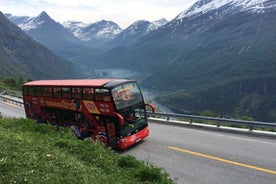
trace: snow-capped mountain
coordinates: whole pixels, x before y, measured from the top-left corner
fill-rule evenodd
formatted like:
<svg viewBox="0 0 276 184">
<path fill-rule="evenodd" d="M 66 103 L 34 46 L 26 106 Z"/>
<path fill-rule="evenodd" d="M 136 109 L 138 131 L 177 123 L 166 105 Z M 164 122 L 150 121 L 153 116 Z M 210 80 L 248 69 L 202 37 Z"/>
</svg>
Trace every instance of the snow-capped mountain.
<svg viewBox="0 0 276 184">
<path fill-rule="evenodd" d="M 130 36 L 140 37 L 150 32 L 151 31 L 155 30 L 160 27 L 164 25 L 168 22 L 165 18 L 159 20 L 151 22 L 144 20 L 139 20 L 135 22 L 132 24 L 121 33 L 121 36 L 122 34 L 124 38 L 126 38 Z"/>
<path fill-rule="evenodd" d="M 163 18 L 156 21 L 151 22 L 144 20 L 139 20 L 135 22 L 128 27 L 116 36 L 112 41 L 113 44 L 118 45 L 130 45 L 136 42 L 137 40 L 150 32 L 155 30 L 164 25 L 168 22 L 167 20 Z"/>
<path fill-rule="evenodd" d="M 149 29 L 150 25 L 151 25 L 149 21 L 143 20 L 139 20 L 135 22 L 123 31 L 122 34 L 125 37 L 132 36 L 136 35 L 136 36 L 140 37 L 147 33 L 147 32 L 151 30 Z"/>
<path fill-rule="evenodd" d="M 47 38 L 56 37 L 52 39 L 54 39 L 58 38 L 58 39 L 62 38 L 73 41 L 76 41 L 76 38 L 69 32 L 59 23 L 54 20 L 44 11 L 43 11 L 36 17 L 31 17 L 23 16 L 21 17 L 17 16 L 13 16 L 10 14 L 5 14 L 7 18 L 8 18 L 25 32 L 31 36 L 39 41 L 44 37 L 49 37 Z"/>
<path fill-rule="evenodd" d="M 232 12 L 251 11 L 256 13 L 260 13 L 267 9 L 271 8 L 276 7 L 276 1 L 274 0 L 199 0 L 199 1 L 195 3 L 192 7 L 187 10 L 184 11 L 179 14 L 176 19 L 181 19 L 185 17 L 189 17 L 197 15 L 206 14 L 206 13 L 214 10 L 218 12 L 216 13 L 224 14 Z"/>
<path fill-rule="evenodd" d="M 144 20 L 137 21 L 124 30 L 123 30 L 115 23 L 111 21 L 107 21 L 103 20 L 95 23 L 86 24 L 82 22 L 74 21 L 67 21 L 63 23 L 63 26 L 71 32 L 82 41 L 90 41 L 96 39 L 109 40 L 113 39 L 117 37 L 122 37 L 121 35 L 126 38 L 130 35 L 135 35 L 138 37 L 140 37 L 149 32 L 155 30 L 160 27 L 164 25 L 169 21 L 163 18 L 158 20 L 151 22 Z"/>
<path fill-rule="evenodd" d="M 66 29 L 70 30 L 73 34 L 81 40 L 84 41 L 89 41 L 102 40 L 104 41 L 109 40 L 113 38 L 119 33 L 123 30 L 115 23 L 111 21 L 110 21 L 103 20 L 98 22 L 89 24 L 85 24 L 81 22 L 68 21 L 63 23 L 63 25 Z"/>
<path fill-rule="evenodd" d="M 151 22 L 148 28 L 148 29 L 147 33 L 148 32 L 155 30 L 164 25 L 168 23 L 168 22 L 165 18 L 161 18 L 161 19 Z"/>
<path fill-rule="evenodd" d="M 97 22 L 89 25 L 83 28 L 82 31 L 86 38 L 91 39 L 91 38 L 102 39 L 110 39 L 115 38 L 113 37 L 122 31 L 122 30 L 117 24 L 111 21 L 102 20 L 102 21 Z"/>
<path fill-rule="evenodd" d="M 44 11 L 43 11 L 36 17 L 25 17 L 21 18 L 19 17 L 15 18 L 12 16 L 10 16 L 5 15 L 14 23 L 30 36 L 50 49 L 55 52 L 58 53 L 64 52 L 65 50 L 69 48 L 73 48 L 77 47 L 81 44 L 80 40 L 76 38 L 73 34 L 66 29 L 59 23 L 54 20 Z"/>
<path fill-rule="evenodd" d="M 69 46 L 72 45 L 65 42 L 72 42 L 77 44 L 81 44 L 93 48 L 106 48 L 115 47 L 119 45 L 130 45 L 146 34 L 164 25 L 168 22 L 165 18 L 151 22 L 144 20 L 140 20 L 135 22 L 123 31 L 115 22 L 103 20 L 93 23 L 86 24 L 82 22 L 78 21 L 67 21 L 61 24 L 52 19 L 44 10 L 41 14 L 36 17 L 20 16 L 14 16 L 10 14 L 5 14 L 5 16 L 18 26 L 24 31 L 35 39 L 51 49 L 56 49 L 60 50 L 62 47 L 58 46 L 57 42 L 62 45 L 62 42 Z"/>
<path fill-rule="evenodd" d="M 43 11 L 36 17 L 32 17 L 22 16 L 24 17 L 8 16 L 8 17 L 11 21 L 19 26 L 23 31 L 27 32 L 27 33 L 31 31 L 42 30 L 55 28 L 56 29 L 61 30 L 62 28 L 61 24 L 58 23 L 51 19 L 47 13 Z"/>
<path fill-rule="evenodd" d="M 263 14 L 266 12 L 276 8 L 276 0 L 200 0 L 195 3 L 189 8 L 182 12 L 174 19 L 163 27 L 163 31 L 159 32 L 160 35 L 166 32 L 165 30 L 170 31 L 170 37 L 175 37 L 179 39 L 181 34 L 181 39 L 188 38 L 188 35 L 198 35 L 206 31 L 218 23 L 226 17 L 234 16 L 240 14 L 246 14 L 250 15 Z"/>
<path fill-rule="evenodd" d="M 84 23 L 79 21 L 65 21 L 67 22 L 63 22 L 63 26 L 72 33 L 74 33 L 72 34 L 81 40 L 85 40 L 86 39 L 82 38 L 82 29 L 88 25 Z"/>
</svg>

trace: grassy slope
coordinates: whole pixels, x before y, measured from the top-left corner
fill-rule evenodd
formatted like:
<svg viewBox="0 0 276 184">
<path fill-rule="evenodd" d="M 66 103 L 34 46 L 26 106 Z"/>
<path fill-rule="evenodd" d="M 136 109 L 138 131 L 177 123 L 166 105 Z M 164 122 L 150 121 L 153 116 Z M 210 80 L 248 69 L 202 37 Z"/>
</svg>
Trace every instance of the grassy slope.
<svg viewBox="0 0 276 184">
<path fill-rule="evenodd" d="M 174 182 L 168 178 L 168 174 L 161 169 L 149 164 L 137 160 L 131 156 L 119 156 L 111 150 L 106 148 L 99 143 L 91 144 L 90 140 L 84 141 L 77 140 L 69 129 L 61 129 L 58 131 L 51 126 L 44 124 L 37 124 L 30 120 L 24 119 L 4 119 L 0 117 L 0 183 L 94 183 L 170 183 Z"/>
</svg>

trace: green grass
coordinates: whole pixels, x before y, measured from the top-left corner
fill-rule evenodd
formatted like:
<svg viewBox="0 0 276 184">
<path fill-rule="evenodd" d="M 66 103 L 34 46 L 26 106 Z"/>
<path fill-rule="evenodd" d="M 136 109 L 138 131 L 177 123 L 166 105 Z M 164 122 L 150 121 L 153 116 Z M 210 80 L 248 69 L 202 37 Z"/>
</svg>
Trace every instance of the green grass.
<svg viewBox="0 0 276 184">
<path fill-rule="evenodd" d="M 81 141 L 75 138 L 70 129 L 63 128 L 56 130 L 52 126 L 45 124 L 37 124 L 31 120 L 25 119 L 8 119 L 0 117 L 0 184 L 13 183 L 45 183 L 49 184 L 54 183 L 87 183 L 91 184 L 110 183 L 173 183 L 169 176 L 164 170 L 146 162 L 138 160 L 132 156 L 120 156 L 114 151 L 105 147 L 99 143 L 92 143 L 88 140 Z"/>
</svg>

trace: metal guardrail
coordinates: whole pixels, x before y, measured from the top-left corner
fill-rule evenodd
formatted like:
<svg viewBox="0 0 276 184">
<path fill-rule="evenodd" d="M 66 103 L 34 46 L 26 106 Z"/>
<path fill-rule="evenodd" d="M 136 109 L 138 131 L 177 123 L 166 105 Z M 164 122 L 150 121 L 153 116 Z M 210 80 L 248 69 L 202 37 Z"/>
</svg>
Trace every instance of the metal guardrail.
<svg viewBox="0 0 276 184">
<path fill-rule="evenodd" d="M 165 113 L 155 112 L 157 113 L 148 112 L 148 116 L 151 117 L 161 117 L 165 118 L 166 121 L 171 122 L 169 121 L 173 118 L 178 120 L 182 120 L 184 119 L 190 123 L 190 124 L 197 123 L 199 123 L 195 121 L 198 121 L 212 123 L 216 123 L 216 126 L 219 127 L 223 124 L 224 125 L 228 125 L 243 126 L 248 127 L 251 131 L 255 128 L 268 128 L 275 129 L 276 131 L 276 123 L 263 122 L 255 121 L 240 120 L 232 119 L 220 118 L 214 117 L 210 117 L 191 115 L 179 114 Z"/>
<path fill-rule="evenodd" d="M 276 123 L 265 122 L 255 121 L 240 120 L 232 119 L 220 118 L 214 117 L 210 117 L 191 115 L 181 114 L 165 113 L 157 112 L 153 113 L 151 112 L 147 112 L 148 116 L 151 117 L 164 117 L 166 121 L 171 122 L 169 121 L 173 118 L 180 120 L 184 120 L 182 119 L 189 120 L 190 125 L 191 124 L 195 123 L 199 123 L 194 121 L 210 122 L 215 123 L 217 127 L 219 127 L 223 124 L 228 125 L 245 126 L 248 127 L 251 131 L 255 128 L 268 128 L 275 129 L 276 131 Z M 10 98 L 0 95 L 0 101 L 2 101 L 10 103 L 18 106 L 23 107 L 23 102 Z"/>
<path fill-rule="evenodd" d="M 21 102 L 17 100 L 7 97 L 0 95 L 0 101 L 1 101 L 13 104 L 20 107 L 23 107 L 23 102 Z"/>
</svg>

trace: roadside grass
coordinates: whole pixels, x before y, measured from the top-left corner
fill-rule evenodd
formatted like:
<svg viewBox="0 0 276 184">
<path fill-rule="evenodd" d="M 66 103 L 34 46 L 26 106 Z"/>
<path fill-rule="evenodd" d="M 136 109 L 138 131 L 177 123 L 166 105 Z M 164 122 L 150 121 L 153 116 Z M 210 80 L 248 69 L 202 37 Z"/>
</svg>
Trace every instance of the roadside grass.
<svg viewBox="0 0 276 184">
<path fill-rule="evenodd" d="M 0 116 L 0 183 L 44 183 L 50 184 L 53 183 L 87 183 L 91 184 L 118 183 L 134 184 L 137 183 L 174 183 L 163 169 L 136 159 L 135 157 L 129 155 L 125 156 L 120 156 L 114 151 L 105 147 L 100 143 L 96 142 L 92 144 L 90 140 L 79 141 L 75 137 L 69 128 L 61 128 L 57 131 L 52 125 L 42 124 L 38 124 L 31 120 L 22 118 L 18 119 L 14 118 L 8 119 Z"/>
</svg>

